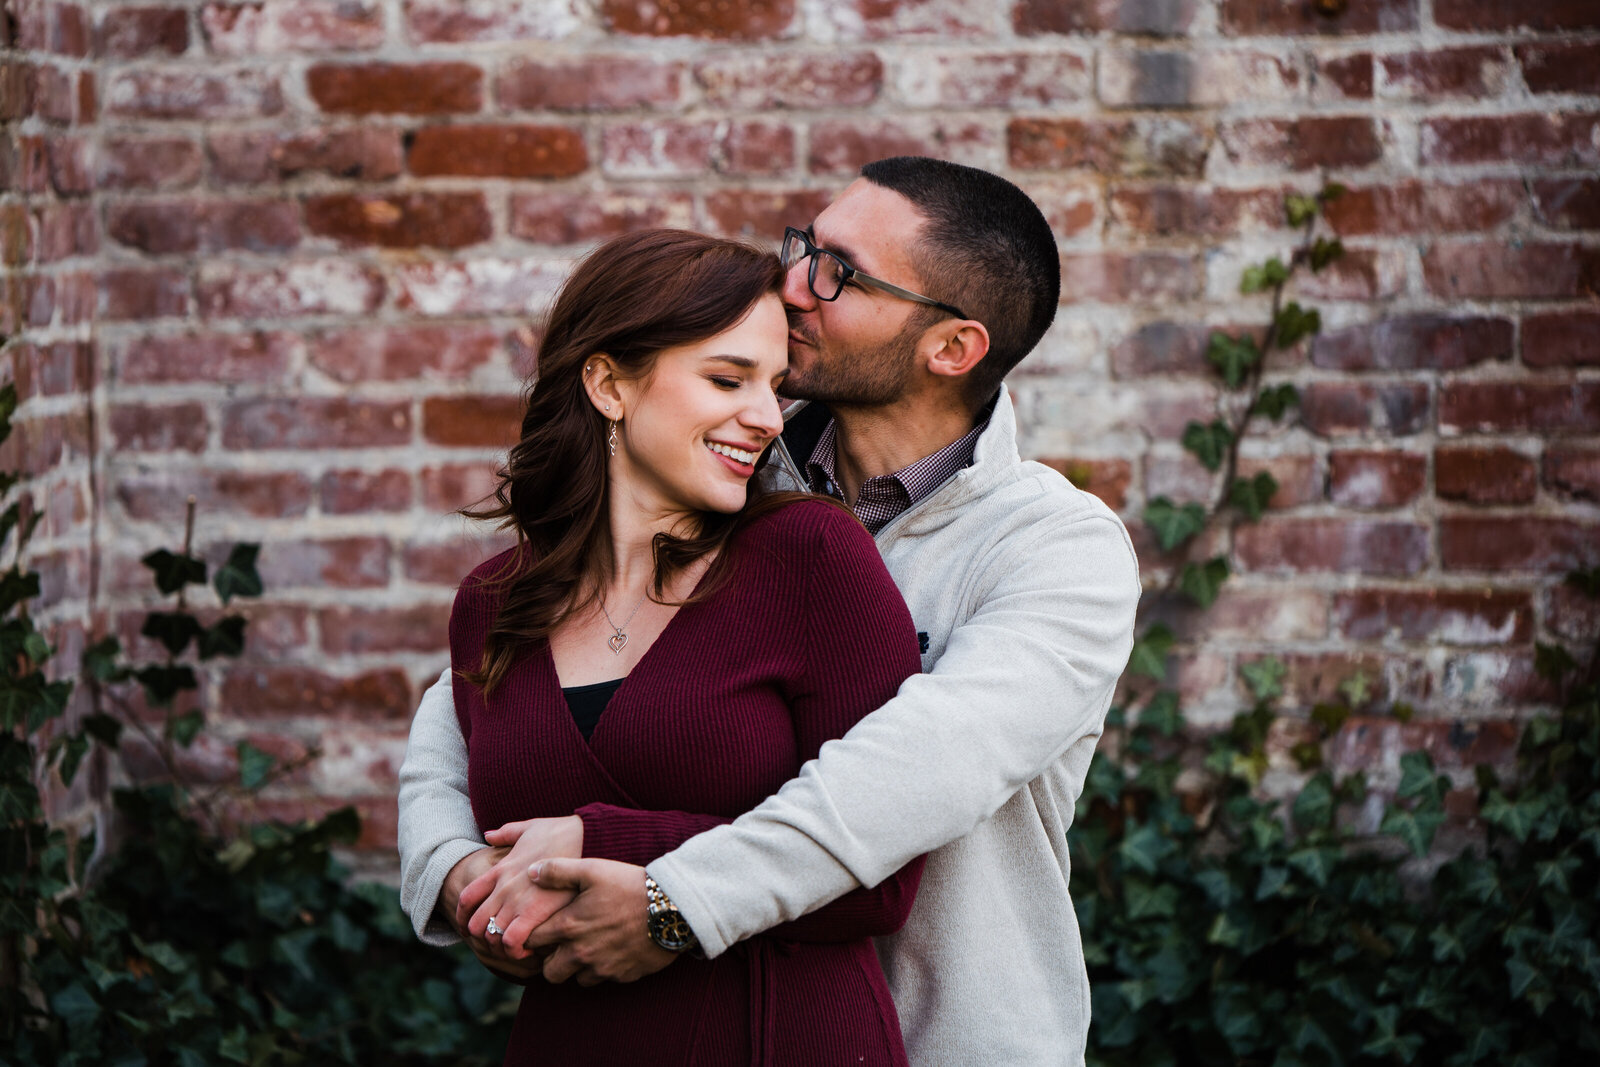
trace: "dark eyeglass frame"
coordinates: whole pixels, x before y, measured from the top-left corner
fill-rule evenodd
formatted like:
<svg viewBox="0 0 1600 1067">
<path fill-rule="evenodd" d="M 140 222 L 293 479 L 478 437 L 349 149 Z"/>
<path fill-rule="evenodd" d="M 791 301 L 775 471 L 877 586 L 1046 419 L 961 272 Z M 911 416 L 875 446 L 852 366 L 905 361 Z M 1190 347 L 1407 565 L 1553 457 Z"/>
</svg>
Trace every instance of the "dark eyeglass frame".
<svg viewBox="0 0 1600 1067">
<path fill-rule="evenodd" d="M 803 259 L 810 258 L 807 275 L 808 287 L 817 299 L 827 302 L 837 300 L 848 282 L 854 279 L 900 298 L 938 308 L 960 319 L 970 318 L 957 307 L 897 286 L 859 271 L 837 254 L 817 247 L 807 232 L 793 227 L 786 227 L 780 255 L 784 269 L 788 270 Z M 816 289 L 819 258 L 827 255 L 841 267 L 839 287 L 831 296 L 825 296 Z M 790 256 L 792 241 L 798 241 L 804 250 L 804 255 Z"/>
</svg>

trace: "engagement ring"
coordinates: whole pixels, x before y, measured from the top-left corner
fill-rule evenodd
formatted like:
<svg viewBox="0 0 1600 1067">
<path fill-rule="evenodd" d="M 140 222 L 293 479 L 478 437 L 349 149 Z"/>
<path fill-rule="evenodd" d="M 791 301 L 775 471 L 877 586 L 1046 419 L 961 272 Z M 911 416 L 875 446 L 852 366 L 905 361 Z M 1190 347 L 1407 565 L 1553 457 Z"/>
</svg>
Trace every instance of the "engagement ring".
<svg viewBox="0 0 1600 1067">
<path fill-rule="evenodd" d="M 498 925 L 495 918 L 491 917 L 487 924 L 486 933 L 490 935 L 502 935 L 504 932 Z"/>
</svg>

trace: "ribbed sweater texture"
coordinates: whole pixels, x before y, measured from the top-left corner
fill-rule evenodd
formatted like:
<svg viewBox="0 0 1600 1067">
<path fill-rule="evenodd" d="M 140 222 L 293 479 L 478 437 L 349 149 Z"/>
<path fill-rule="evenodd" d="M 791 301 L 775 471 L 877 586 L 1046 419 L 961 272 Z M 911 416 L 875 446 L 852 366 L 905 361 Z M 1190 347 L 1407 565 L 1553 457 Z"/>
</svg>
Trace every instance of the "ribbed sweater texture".
<svg viewBox="0 0 1600 1067">
<path fill-rule="evenodd" d="M 731 575 L 710 597 L 683 606 L 621 685 L 586 744 L 565 703 L 547 643 L 541 642 L 518 662 L 490 699 L 458 674 L 454 678 L 456 712 L 468 753 L 468 794 L 480 830 L 523 818 L 577 814 L 584 819 L 584 854 L 643 865 L 703 830 L 729 822 L 779 788 L 821 749 L 890 696 L 920 665 L 915 628 L 869 534 L 833 505 L 803 501 L 757 520 L 729 545 Z M 898 930 L 910 908 L 923 864 L 919 858 L 873 890 L 860 889 L 711 960 L 685 956 L 643 981 L 590 988 L 534 982 L 524 994 L 506 1060 L 507 1064 L 905 1064 L 895 1007 L 869 938 Z M 502 555 L 477 568 L 459 590 L 449 628 L 454 668 L 476 667 L 499 601 L 483 580 L 505 562 Z"/>
</svg>

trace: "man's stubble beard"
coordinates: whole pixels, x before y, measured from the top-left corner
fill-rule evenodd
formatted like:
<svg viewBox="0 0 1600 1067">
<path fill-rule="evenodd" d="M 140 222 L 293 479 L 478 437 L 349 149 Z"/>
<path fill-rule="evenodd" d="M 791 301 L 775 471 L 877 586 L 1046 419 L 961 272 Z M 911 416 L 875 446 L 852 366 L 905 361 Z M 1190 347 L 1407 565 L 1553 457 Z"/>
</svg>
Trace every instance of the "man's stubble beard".
<svg viewBox="0 0 1600 1067">
<path fill-rule="evenodd" d="M 895 402 L 904 396 L 912 375 L 916 343 L 927 326 L 914 313 L 890 342 L 878 349 L 832 346 L 825 351 L 815 340 L 816 331 L 791 319 L 791 329 L 809 342 L 816 357 L 803 376 L 792 371 L 780 389 L 782 396 L 827 404 L 831 407 L 860 407 L 884 405 Z"/>
</svg>

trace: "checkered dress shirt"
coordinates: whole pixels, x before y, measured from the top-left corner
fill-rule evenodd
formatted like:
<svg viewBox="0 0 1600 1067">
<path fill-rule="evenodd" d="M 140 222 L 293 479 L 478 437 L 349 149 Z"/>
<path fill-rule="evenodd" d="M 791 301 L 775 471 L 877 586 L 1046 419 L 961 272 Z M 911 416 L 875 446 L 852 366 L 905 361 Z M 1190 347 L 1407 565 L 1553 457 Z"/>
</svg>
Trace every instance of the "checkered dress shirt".
<svg viewBox="0 0 1600 1067">
<path fill-rule="evenodd" d="M 940 450 L 894 473 L 868 479 L 861 486 L 852 511 L 867 529 L 875 534 L 896 517 L 931 494 L 955 474 L 971 464 L 978 438 L 990 421 L 986 413 L 981 422 L 966 435 Z M 830 419 L 806 464 L 806 476 L 813 491 L 843 499 L 836 472 L 836 421 Z"/>
</svg>

